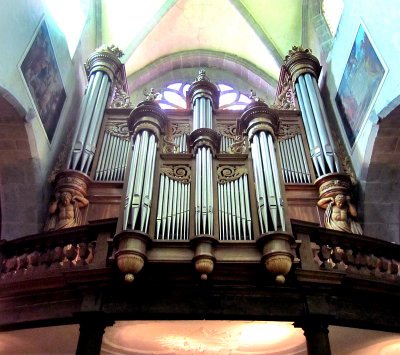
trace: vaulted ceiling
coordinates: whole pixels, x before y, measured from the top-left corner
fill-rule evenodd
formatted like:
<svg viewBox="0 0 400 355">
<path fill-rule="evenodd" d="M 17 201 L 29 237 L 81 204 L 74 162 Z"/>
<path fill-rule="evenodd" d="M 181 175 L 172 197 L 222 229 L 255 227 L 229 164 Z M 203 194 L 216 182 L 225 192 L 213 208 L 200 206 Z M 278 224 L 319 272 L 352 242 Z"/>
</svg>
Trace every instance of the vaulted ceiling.
<svg viewBox="0 0 400 355">
<path fill-rule="evenodd" d="M 125 53 L 123 59 L 128 77 L 144 71 L 156 63 L 167 63 L 169 59 L 187 57 L 216 57 L 231 63 L 237 63 L 260 76 L 271 86 L 275 86 L 279 76 L 280 67 L 286 54 L 292 46 L 301 44 L 302 28 L 302 0 L 135 0 L 101 0 L 101 42 L 115 44 Z M 205 61 L 199 60 L 200 66 Z M 194 66 L 192 62 L 186 66 Z"/>
</svg>

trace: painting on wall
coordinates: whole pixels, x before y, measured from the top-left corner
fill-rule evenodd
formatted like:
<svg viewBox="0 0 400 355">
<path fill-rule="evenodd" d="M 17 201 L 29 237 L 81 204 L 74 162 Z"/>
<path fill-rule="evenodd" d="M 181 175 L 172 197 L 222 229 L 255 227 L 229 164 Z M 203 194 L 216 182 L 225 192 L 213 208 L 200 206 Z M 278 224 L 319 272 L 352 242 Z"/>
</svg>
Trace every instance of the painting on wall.
<svg viewBox="0 0 400 355">
<path fill-rule="evenodd" d="M 35 34 L 33 39 L 20 65 L 21 72 L 27 86 L 30 95 L 48 138 L 51 143 L 58 123 L 63 106 L 66 99 L 66 94 L 50 38 L 46 22 L 43 20 Z"/>
<path fill-rule="evenodd" d="M 379 57 L 370 40 L 362 23 L 361 23 L 358 29 L 339 87 L 337 94 L 335 99 L 344 129 L 351 147 L 353 146 L 362 127 L 367 118 L 385 77 L 387 73 L 387 69 L 384 63 Z"/>
</svg>

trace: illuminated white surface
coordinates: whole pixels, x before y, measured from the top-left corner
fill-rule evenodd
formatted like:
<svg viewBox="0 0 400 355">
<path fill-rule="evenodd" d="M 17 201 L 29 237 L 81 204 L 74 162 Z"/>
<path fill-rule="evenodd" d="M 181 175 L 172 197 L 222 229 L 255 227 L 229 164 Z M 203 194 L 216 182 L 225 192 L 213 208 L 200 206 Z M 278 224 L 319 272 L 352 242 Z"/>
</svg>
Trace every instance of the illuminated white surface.
<svg viewBox="0 0 400 355">
<path fill-rule="evenodd" d="M 54 0 L 45 0 L 49 12 L 54 19 L 60 30 L 63 32 L 67 42 L 71 58 L 73 57 L 81 36 L 88 14 L 90 2 L 89 0 L 70 0 L 66 1 Z"/>
</svg>

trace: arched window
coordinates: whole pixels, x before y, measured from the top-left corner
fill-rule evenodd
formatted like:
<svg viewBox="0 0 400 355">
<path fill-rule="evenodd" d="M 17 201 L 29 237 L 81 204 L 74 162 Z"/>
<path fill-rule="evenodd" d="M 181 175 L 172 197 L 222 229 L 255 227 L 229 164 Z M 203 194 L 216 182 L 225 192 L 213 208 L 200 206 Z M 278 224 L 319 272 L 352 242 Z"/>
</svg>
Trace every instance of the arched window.
<svg viewBox="0 0 400 355">
<path fill-rule="evenodd" d="M 163 109 L 186 109 L 186 94 L 188 89 L 190 85 L 189 83 L 178 82 L 168 85 L 161 93 L 161 97 L 157 100 Z M 248 97 L 239 91 L 228 85 L 224 84 L 216 84 L 220 90 L 220 95 L 219 108 L 229 110 L 243 110 L 251 101 Z"/>
</svg>

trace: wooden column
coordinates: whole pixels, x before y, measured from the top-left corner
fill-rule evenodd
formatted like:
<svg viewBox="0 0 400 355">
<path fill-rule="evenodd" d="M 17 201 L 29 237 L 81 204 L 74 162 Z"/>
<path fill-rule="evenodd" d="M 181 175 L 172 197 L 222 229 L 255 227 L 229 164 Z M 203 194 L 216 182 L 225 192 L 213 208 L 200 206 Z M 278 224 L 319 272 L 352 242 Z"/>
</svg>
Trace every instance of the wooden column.
<svg viewBox="0 0 400 355">
<path fill-rule="evenodd" d="M 310 321 L 302 325 L 306 339 L 307 346 L 307 350 L 309 355 L 331 355 L 330 344 L 328 335 L 329 331 L 327 325 L 319 321 Z"/>
<path fill-rule="evenodd" d="M 101 312 L 91 312 L 87 313 L 79 314 L 80 322 L 80 331 L 78 343 L 76 353 L 78 355 L 95 355 L 100 354 L 101 350 L 102 340 L 103 335 L 107 326 L 112 326 L 113 322 L 107 320 Z"/>
</svg>

